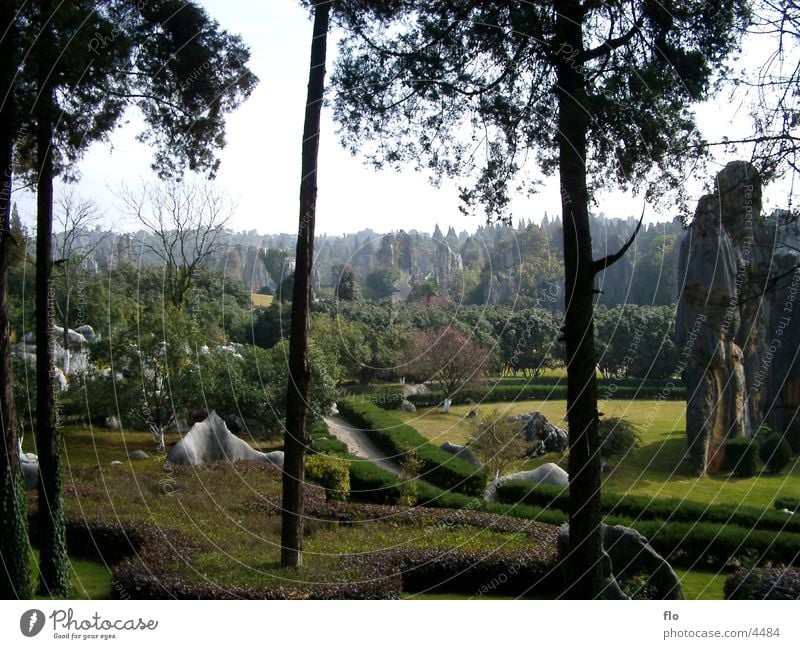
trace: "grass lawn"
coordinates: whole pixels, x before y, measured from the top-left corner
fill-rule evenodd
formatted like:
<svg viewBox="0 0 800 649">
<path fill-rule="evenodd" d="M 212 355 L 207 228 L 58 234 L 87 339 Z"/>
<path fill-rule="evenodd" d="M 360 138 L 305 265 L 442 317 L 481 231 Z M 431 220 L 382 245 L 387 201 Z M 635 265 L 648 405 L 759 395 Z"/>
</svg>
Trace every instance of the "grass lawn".
<svg viewBox="0 0 800 649">
<path fill-rule="evenodd" d="M 70 599 L 110 599 L 112 586 L 112 578 L 110 569 L 102 562 L 79 558 L 70 557 Z M 35 592 L 38 585 L 38 550 L 32 549 L 31 554 L 31 577 Z M 52 599 L 45 596 L 37 596 L 36 599 Z"/>
<path fill-rule="evenodd" d="M 251 293 L 251 302 L 253 306 L 258 307 L 268 307 L 273 303 L 274 296 L 270 295 L 265 295 L 257 293 Z"/>
<path fill-rule="evenodd" d="M 125 433 L 71 425 L 64 429 L 64 480 L 65 504 L 68 515 L 80 518 L 147 522 L 163 530 L 176 530 L 191 538 L 199 550 L 170 568 L 178 578 L 244 586 L 286 586 L 298 582 L 345 582 L 362 577 L 358 568 L 344 569 L 340 560 L 396 549 L 459 549 L 487 556 L 502 551 L 530 550 L 538 543 L 528 532 L 499 532 L 468 524 L 438 524 L 426 514 L 410 519 L 387 518 L 344 523 L 310 518 L 306 524 L 304 566 L 300 570 L 279 568 L 281 471 L 259 463 L 219 464 L 201 468 L 165 465 L 165 455 L 156 453 L 149 433 L 141 432 Z M 73 580 L 76 597 L 108 598 L 111 590 L 111 572 L 100 562 L 73 560 Z M 311 485 L 306 492 L 307 507 L 322 507 L 324 499 L 323 489 Z M 139 448 L 151 454 L 148 460 L 129 461 L 126 453 Z M 29 508 L 35 508 L 35 491 L 29 491 Z M 169 436 L 168 445 L 178 439 L 177 435 Z M 110 465 L 113 460 L 122 460 L 122 465 Z"/>
<path fill-rule="evenodd" d="M 684 594 L 685 599 L 690 600 L 719 600 L 724 599 L 724 585 L 728 575 L 723 573 L 694 570 L 676 569 L 675 571 L 680 578 Z"/>
<path fill-rule="evenodd" d="M 740 478 L 725 474 L 697 478 L 692 475 L 686 462 L 685 403 L 681 401 L 626 400 L 609 400 L 598 404 L 605 417 L 622 417 L 640 427 L 643 448 L 612 464 L 604 479 L 604 486 L 608 491 L 666 498 L 678 498 L 716 504 L 743 504 L 769 509 L 778 495 L 800 497 L 800 460 L 796 459 L 788 469 L 778 476 L 762 474 L 752 478 Z M 473 406 L 457 405 L 446 415 L 438 408 L 419 409 L 414 413 L 395 411 L 399 417 L 437 445 L 447 441 L 463 444 L 471 434 L 471 420 L 466 416 Z M 518 414 L 538 410 L 556 425 L 565 426 L 566 401 L 562 400 L 546 401 L 524 401 L 513 403 L 484 404 L 479 406 L 479 413 L 487 417 L 495 408 L 503 414 Z M 566 469 L 566 458 L 552 455 L 521 461 L 514 466 L 514 470 L 533 468 L 545 462 L 557 462 Z"/>
</svg>

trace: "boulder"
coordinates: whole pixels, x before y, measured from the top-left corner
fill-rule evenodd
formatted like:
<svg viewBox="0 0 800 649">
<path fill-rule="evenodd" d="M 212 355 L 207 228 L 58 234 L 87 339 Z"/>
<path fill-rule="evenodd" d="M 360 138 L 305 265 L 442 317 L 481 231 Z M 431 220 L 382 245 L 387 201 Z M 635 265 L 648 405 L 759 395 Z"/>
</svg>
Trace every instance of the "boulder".
<svg viewBox="0 0 800 649">
<path fill-rule="evenodd" d="M 478 417 L 479 411 L 478 407 L 474 407 L 468 412 L 467 417 L 468 418 L 473 419 Z"/>
<path fill-rule="evenodd" d="M 416 412 L 416 406 L 410 401 L 404 399 L 400 404 L 399 408 L 403 411 L 408 412 Z"/>
<path fill-rule="evenodd" d="M 104 424 L 106 428 L 111 430 L 118 431 L 122 429 L 122 426 L 120 420 L 116 415 L 112 415 L 105 418 Z"/>
<path fill-rule="evenodd" d="M 20 466 L 24 477 L 26 489 L 33 489 L 37 488 L 38 483 L 39 467 L 38 458 L 35 454 L 29 453 L 23 453 L 19 455 Z"/>
<path fill-rule="evenodd" d="M 601 599 L 629 599 L 620 589 L 619 584 L 641 575 L 647 575 L 647 593 L 640 593 L 650 599 L 684 599 L 680 579 L 665 559 L 655 551 L 644 536 L 634 529 L 620 525 L 612 526 L 602 524 L 604 571 L 607 581 Z M 563 524 L 559 530 L 558 549 L 560 558 L 564 559 L 569 554 L 569 524 Z"/>
<path fill-rule="evenodd" d="M 482 463 L 472 449 L 467 446 L 455 444 L 449 442 L 445 442 L 440 447 L 441 449 L 462 459 L 477 467 L 481 467 Z"/>
<path fill-rule="evenodd" d="M 546 463 L 532 470 L 518 472 L 506 475 L 501 477 L 498 482 L 510 480 L 520 480 L 537 483 L 566 487 L 569 483 L 568 473 L 563 469 L 554 463 Z"/>
<path fill-rule="evenodd" d="M 524 432 L 526 441 L 534 446 L 533 457 L 551 452 L 563 453 L 568 447 L 568 432 L 550 423 L 545 416 L 537 411 L 512 417 L 512 421 L 526 421 Z"/>
<path fill-rule="evenodd" d="M 171 449 L 167 457 L 168 462 L 177 464 L 200 465 L 218 461 L 236 462 L 240 460 L 261 461 L 268 462 L 279 466 L 283 465 L 283 451 L 277 451 L 266 453 L 255 450 L 243 440 L 232 434 L 228 429 L 223 419 L 218 416 L 215 411 L 211 411 L 206 419 L 193 425 L 186 435 Z"/>
<path fill-rule="evenodd" d="M 80 333 L 72 329 L 67 329 L 67 344 L 71 347 L 79 347 L 87 344 L 87 339 Z M 53 335 L 58 343 L 63 343 L 64 339 L 64 328 L 56 325 L 53 328 Z"/>
<path fill-rule="evenodd" d="M 91 326 L 87 324 L 83 324 L 75 327 L 74 331 L 79 334 L 83 336 L 85 340 L 89 343 L 95 343 L 101 341 L 101 336 L 95 332 Z"/>
<path fill-rule="evenodd" d="M 135 450 L 128 454 L 129 459 L 134 460 L 143 460 L 149 458 L 148 454 L 142 450 Z"/>
</svg>

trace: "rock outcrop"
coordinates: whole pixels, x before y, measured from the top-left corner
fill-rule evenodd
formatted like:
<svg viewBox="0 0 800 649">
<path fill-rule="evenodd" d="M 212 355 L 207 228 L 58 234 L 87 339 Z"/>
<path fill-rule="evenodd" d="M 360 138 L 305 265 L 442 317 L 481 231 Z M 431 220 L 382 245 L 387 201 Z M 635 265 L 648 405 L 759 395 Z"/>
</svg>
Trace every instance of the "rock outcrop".
<svg viewBox="0 0 800 649">
<path fill-rule="evenodd" d="M 718 174 L 714 193 L 701 197 L 692 222 L 681 242 L 678 267 L 680 291 L 675 336 L 680 349 L 680 364 L 687 386 L 687 440 L 694 473 L 717 473 L 722 467 L 726 439 L 753 435 L 764 422 L 780 433 L 785 434 L 796 450 L 800 447 L 800 423 L 795 415 L 800 404 L 800 363 L 796 360 L 800 343 L 800 327 L 796 326 L 800 310 L 794 303 L 800 283 L 800 247 L 794 246 L 792 230 L 776 218 L 761 217 L 761 182 L 757 171 L 747 162 L 731 162 Z"/>
<path fill-rule="evenodd" d="M 200 465 L 218 461 L 227 461 L 232 463 L 240 460 L 259 461 L 269 462 L 279 466 L 283 466 L 283 451 L 275 451 L 268 453 L 257 451 L 244 441 L 231 433 L 223 420 L 212 410 L 206 419 L 193 425 L 186 435 L 171 449 L 167 457 L 167 461 L 176 464 Z"/>
</svg>

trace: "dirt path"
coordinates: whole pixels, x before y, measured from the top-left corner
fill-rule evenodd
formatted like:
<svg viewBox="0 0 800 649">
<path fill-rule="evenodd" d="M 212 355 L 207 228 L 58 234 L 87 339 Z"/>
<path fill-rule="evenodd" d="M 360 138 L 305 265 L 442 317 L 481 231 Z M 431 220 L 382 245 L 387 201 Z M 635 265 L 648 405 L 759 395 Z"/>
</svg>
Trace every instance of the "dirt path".
<svg viewBox="0 0 800 649">
<path fill-rule="evenodd" d="M 363 432 L 351 426 L 345 419 L 337 415 L 332 415 L 324 418 L 330 433 L 346 445 L 350 453 L 369 460 L 382 468 L 399 475 L 401 473 L 400 468 L 394 460 L 386 458 L 385 454 L 372 443 Z"/>
</svg>

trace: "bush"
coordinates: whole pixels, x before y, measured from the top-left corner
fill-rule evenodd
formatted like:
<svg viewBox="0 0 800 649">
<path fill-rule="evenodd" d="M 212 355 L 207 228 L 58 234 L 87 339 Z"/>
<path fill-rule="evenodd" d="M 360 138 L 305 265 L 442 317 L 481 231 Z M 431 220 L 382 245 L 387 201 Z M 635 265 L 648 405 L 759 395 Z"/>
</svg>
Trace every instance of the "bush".
<svg viewBox="0 0 800 649">
<path fill-rule="evenodd" d="M 350 481 L 349 460 L 342 458 L 319 454 L 313 454 L 306 459 L 305 468 L 307 477 L 325 488 L 327 500 L 346 501 L 350 491 Z"/>
<path fill-rule="evenodd" d="M 606 458 L 624 456 L 639 449 L 641 445 L 641 437 L 638 428 L 633 424 L 622 418 L 613 417 L 600 420 L 598 426 L 601 443 L 600 450 L 602 457 Z"/>
<path fill-rule="evenodd" d="M 791 497 L 779 497 L 775 499 L 774 504 L 775 509 L 782 510 L 786 509 L 793 512 L 797 512 L 800 508 L 800 499 Z"/>
<path fill-rule="evenodd" d="M 759 452 L 759 457 L 765 466 L 765 468 L 769 473 L 776 474 L 780 473 L 791 461 L 792 457 L 792 449 L 784 437 L 776 433 L 772 433 L 765 438 L 760 447 Z"/>
<path fill-rule="evenodd" d="M 413 428 L 405 424 L 394 415 L 368 402 L 345 399 L 339 402 L 338 407 L 342 415 L 364 430 L 374 444 L 389 456 L 401 458 L 413 452 L 417 455 L 422 464 L 421 478 L 443 489 L 451 489 L 470 495 L 479 495 L 487 483 L 485 473 L 467 462 L 446 452 L 430 443 Z"/>
<path fill-rule="evenodd" d="M 757 447 L 753 439 L 747 438 L 735 438 L 728 440 L 725 444 L 725 456 L 724 461 L 725 467 L 733 472 L 736 476 L 745 478 L 755 476 L 757 472 Z"/>
<path fill-rule="evenodd" d="M 740 570 L 728 577 L 724 587 L 725 598 L 741 600 L 800 600 L 800 570 L 795 568 L 779 567 L 767 567 L 747 570 Z"/>
<path fill-rule="evenodd" d="M 567 399 L 566 385 L 558 383 L 547 383 L 535 378 L 534 382 L 518 385 L 500 385 L 461 389 L 451 397 L 453 404 L 500 402 L 511 402 L 525 400 Z M 675 386 L 671 388 L 637 384 L 633 386 L 614 384 L 613 393 L 610 388 L 607 392 L 609 399 L 638 400 L 642 399 L 683 400 L 686 395 L 684 386 Z M 408 400 L 418 407 L 430 407 L 440 405 L 446 396 L 442 390 L 433 390 L 427 393 L 408 396 Z"/>
</svg>

